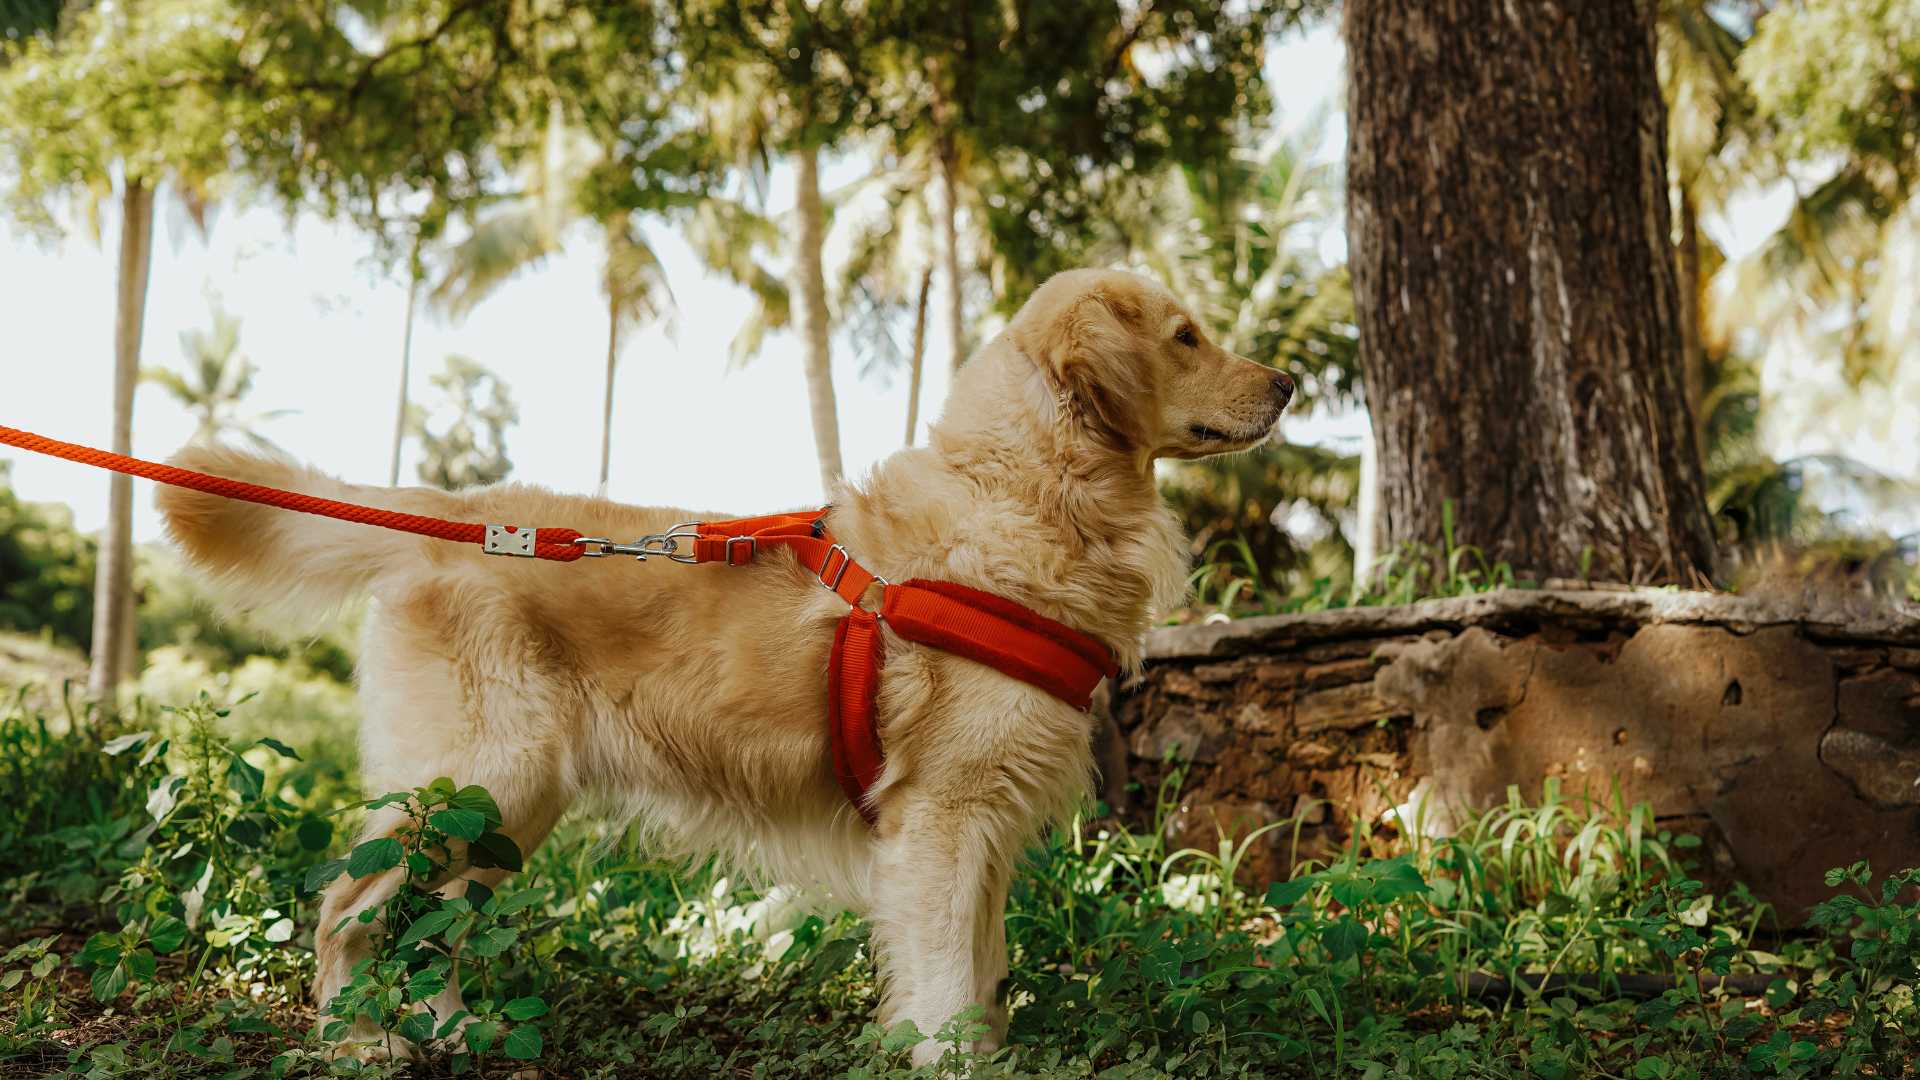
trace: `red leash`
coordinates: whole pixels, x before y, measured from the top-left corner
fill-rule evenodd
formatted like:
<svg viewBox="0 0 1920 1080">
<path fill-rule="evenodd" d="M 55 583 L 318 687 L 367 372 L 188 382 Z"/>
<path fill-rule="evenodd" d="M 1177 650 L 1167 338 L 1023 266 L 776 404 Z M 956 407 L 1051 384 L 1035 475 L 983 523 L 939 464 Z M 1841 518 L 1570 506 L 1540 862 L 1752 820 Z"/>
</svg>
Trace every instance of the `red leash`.
<svg viewBox="0 0 1920 1080">
<path fill-rule="evenodd" d="M 878 822 L 869 798 L 885 762 L 875 722 L 883 642 L 881 621 L 903 639 L 955 653 L 1037 687 L 1085 712 L 1100 680 L 1119 671 L 1110 650 L 1100 641 L 1003 598 L 954 583 L 916 580 L 893 585 L 859 565 L 824 527 L 828 510 L 710 523 L 691 522 L 629 544 L 584 535 L 574 530 L 456 522 L 316 497 L 152 462 L 0 427 L 0 443 L 160 482 L 273 507 L 482 546 L 484 553 L 569 561 L 620 554 L 663 556 L 678 562 L 747 565 L 764 549 L 785 548 L 826 588 L 851 606 L 837 627 L 828 674 L 829 738 L 835 775 L 848 799 L 871 826 Z M 869 588 L 882 586 L 879 612 L 862 607 Z"/>
<path fill-rule="evenodd" d="M 494 526 L 459 522 L 347 503 L 239 481 L 65 442 L 0 425 L 0 443 L 159 482 L 254 503 L 457 542 L 480 544 L 492 554 L 502 539 L 497 535 L 489 542 L 490 529 L 511 538 L 525 535 L 515 526 Z M 571 529 L 538 529 L 531 556 L 558 561 L 574 561 L 587 553 L 584 547 L 574 542 L 583 535 Z"/>
</svg>

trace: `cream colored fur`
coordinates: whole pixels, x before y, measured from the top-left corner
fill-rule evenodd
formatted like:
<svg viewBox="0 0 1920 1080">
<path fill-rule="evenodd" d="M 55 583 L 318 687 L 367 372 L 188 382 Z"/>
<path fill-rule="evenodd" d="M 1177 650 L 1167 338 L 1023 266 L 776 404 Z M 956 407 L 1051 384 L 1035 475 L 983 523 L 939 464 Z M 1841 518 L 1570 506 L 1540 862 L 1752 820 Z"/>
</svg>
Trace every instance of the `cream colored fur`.
<svg viewBox="0 0 1920 1080">
<path fill-rule="evenodd" d="M 974 663 L 888 635 L 878 712 L 887 765 L 873 798 L 880 825 L 871 831 L 846 804 L 830 773 L 824 675 L 834 625 L 846 608 L 783 553 L 741 568 L 608 558 L 567 564 L 484 556 L 475 548 L 163 488 L 158 499 L 173 536 L 194 563 L 259 603 L 312 608 L 371 594 L 360 667 L 364 785 L 369 792 L 403 789 L 443 775 L 493 791 L 510 833 L 529 854 L 577 799 L 608 799 L 678 851 L 719 854 L 775 880 L 820 890 L 871 918 L 886 1024 L 910 1018 L 927 1034 L 973 1003 L 989 1008 L 995 1046 L 1005 1030 L 995 988 L 1007 971 L 1003 908 L 1017 856 L 1046 823 L 1070 811 L 1090 775 L 1089 717 L 1038 690 Z M 866 567 L 892 580 L 920 577 L 954 581 L 998 594 L 1097 637 L 1136 668 L 1143 631 L 1183 594 L 1186 542 L 1154 489 L 1152 460 L 1246 448 L 1268 437 L 1291 388 L 1280 375 L 1207 344 L 1190 315 L 1157 284 L 1128 274 L 1078 270 L 1051 279 L 961 373 L 928 447 L 899 452 L 835 495 L 829 528 Z M 579 529 L 589 535 L 631 538 L 698 515 L 684 510 L 635 508 L 513 483 L 458 493 L 351 486 L 308 468 L 220 448 L 188 448 L 176 463 L 250 481 L 450 519 Z M 319 919 L 316 1000 L 324 1006 L 370 949 L 365 926 L 330 929 L 400 886 L 396 873 L 332 884 Z M 380 836 L 400 824 L 393 814 L 374 814 L 363 835 Z"/>
</svg>

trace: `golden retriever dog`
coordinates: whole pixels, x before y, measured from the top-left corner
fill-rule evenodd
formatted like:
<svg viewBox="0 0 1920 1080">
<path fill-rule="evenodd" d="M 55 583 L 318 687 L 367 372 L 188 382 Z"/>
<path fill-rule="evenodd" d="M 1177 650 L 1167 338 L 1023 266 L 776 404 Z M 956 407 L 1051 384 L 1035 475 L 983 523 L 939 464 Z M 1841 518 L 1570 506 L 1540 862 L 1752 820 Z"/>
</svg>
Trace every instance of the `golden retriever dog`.
<svg viewBox="0 0 1920 1080">
<path fill-rule="evenodd" d="M 372 597 L 361 650 L 362 764 L 367 791 L 403 790 L 445 775 L 495 795 L 508 833 L 529 856 L 575 801 L 594 798 L 680 853 L 718 855 L 764 880 L 808 888 L 869 917 L 887 1024 L 908 1018 L 929 1035 L 970 1005 L 985 1007 L 997 1047 L 1007 1022 L 995 993 L 1007 970 L 1003 907 L 1018 857 L 1044 826 L 1070 812 L 1091 777 L 1090 715 L 989 667 L 887 634 L 876 718 L 886 766 L 870 797 L 879 823 L 870 828 L 845 800 L 829 764 L 826 677 L 830 644 L 847 605 L 782 550 L 740 567 L 603 559 L 566 563 L 486 556 L 471 547 L 162 487 L 158 501 L 172 536 L 192 563 L 259 605 L 311 611 L 363 593 Z M 1052 277 L 960 372 L 928 446 L 900 451 L 833 495 L 828 529 L 866 568 L 895 582 L 915 577 L 957 582 L 1016 602 L 1104 641 L 1125 669 L 1138 669 L 1143 632 L 1183 597 L 1188 545 L 1155 489 L 1154 461 L 1248 449 L 1268 438 L 1294 388 L 1287 376 L 1210 344 L 1197 319 L 1157 283 L 1128 273 L 1078 269 Z M 639 508 L 512 483 L 459 492 L 354 486 L 297 465 L 213 447 L 183 450 L 176 464 L 242 480 L 445 519 L 565 528 L 617 539 L 659 532 L 700 514 L 681 509 Z M 398 870 L 357 880 L 341 877 L 326 892 L 317 933 L 316 1001 L 324 1007 L 370 950 L 369 925 L 342 919 L 385 901 L 404 883 Z M 393 809 L 370 813 L 362 839 L 389 834 L 402 820 Z M 441 1017 L 459 1007 L 456 989 L 432 1004 Z M 937 1058 L 939 1046 L 924 1042 L 915 1061 Z M 467 872 L 492 885 L 500 870 Z"/>
</svg>

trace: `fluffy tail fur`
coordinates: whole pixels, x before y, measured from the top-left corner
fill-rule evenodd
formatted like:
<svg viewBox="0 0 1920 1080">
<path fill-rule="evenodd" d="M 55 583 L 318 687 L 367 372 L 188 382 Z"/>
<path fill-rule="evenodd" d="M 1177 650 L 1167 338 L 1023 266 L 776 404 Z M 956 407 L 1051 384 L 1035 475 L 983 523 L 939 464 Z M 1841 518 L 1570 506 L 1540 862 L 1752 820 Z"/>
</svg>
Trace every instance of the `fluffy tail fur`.
<svg viewBox="0 0 1920 1080">
<path fill-rule="evenodd" d="M 279 509 L 174 486 L 160 486 L 155 499 L 170 535 L 194 566 L 236 590 L 250 608 L 297 610 L 329 608 L 369 590 L 382 573 L 429 557 L 424 546 L 442 542 L 395 531 Z M 432 516 L 460 517 L 457 497 L 423 488 L 395 489 L 350 485 L 299 463 L 218 446 L 194 446 L 177 453 L 170 464 L 215 475 L 333 499 Z"/>
</svg>

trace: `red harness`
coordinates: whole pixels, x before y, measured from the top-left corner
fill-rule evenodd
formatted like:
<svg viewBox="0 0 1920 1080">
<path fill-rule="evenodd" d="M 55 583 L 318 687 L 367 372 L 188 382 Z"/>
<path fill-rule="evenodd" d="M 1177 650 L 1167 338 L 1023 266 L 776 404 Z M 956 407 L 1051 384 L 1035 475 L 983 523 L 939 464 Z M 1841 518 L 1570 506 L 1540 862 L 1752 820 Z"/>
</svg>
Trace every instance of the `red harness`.
<svg viewBox="0 0 1920 1080">
<path fill-rule="evenodd" d="M 884 764 L 876 724 L 876 703 L 883 644 L 881 622 L 903 639 L 952 652 L 1044 690 L 1080 710 L 1087 710 L 1099 681 L 1119 671 L 1110 650 L 1098 640 L 1005 599 L 958 584 L 916 579 L 893 585 L 860 566 L 825 529 L 826 508 L 820 511 L 686 525 L 661 538 L 674 542 L 674 557 L 687 561 L 676 545 L 691 527 L 692 561 L 746 565 L 764 549 L 785 548 L 824 586 L 852 606 L 838 624 L 828 671 L 828 723 L 834 771 L 844 793 L 870 825 L 877 822 L 868 798 Z M 860 606 L 874 584 L 882 586 L 878 612 Z M 591 538 L 582 541 L 593 555 L 592 546 L 605 543 Z"/>
<path fill-rule="evenodd" d="M 0 443 L 225 497 L 448 540 L 481 544 L 484 552 L 570 562 L 584 557 L 623 554 L 664 556 L 678 562 L 746 565 L 764 549 L 785 548 L 828 589 L 852 606 L 838 624 L 828 672 L 829 737 L 835 775 L 847 797 L 870 825 L 877 822 L 869 797 L 884 761 L 875 720 L 884 621 L 900 638 L 960 655 L 1044 690 L 1084 712 L 1099 681 L 1119 671 L 1110 649 L 1095 639 L 1005 599 L 958 584 L 921 580 L 890 584 L 862 567 L 824 529 L 826 510 L 688 525 L 629 544 L 583 536 L 575 530 L 456 522 L 320 498 L 107 452 L 0 426 Z M 878 613 L 860 606 L 874 584 L 883 586 Z"/>
</svg>

